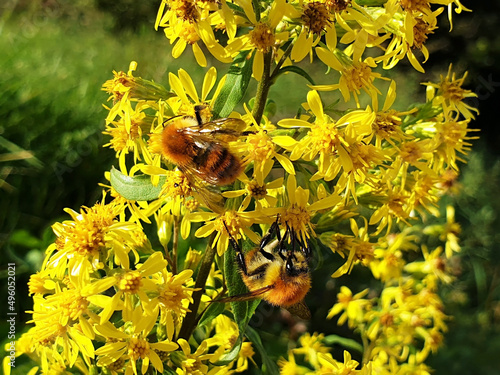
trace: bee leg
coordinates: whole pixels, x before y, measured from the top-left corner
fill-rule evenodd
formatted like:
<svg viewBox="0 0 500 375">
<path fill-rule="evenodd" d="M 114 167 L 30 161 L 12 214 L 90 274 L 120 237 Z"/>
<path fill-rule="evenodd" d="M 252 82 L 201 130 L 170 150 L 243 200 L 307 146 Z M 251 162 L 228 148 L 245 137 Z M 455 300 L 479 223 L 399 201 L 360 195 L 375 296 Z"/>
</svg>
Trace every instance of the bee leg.
<svg viewBox="0 0 500 375">
<path fill-rule="evenodd" d="M 306 259 L 310 259 L 312 256 L 312 251 L 309 245 L 309 243 L 306 239 L 305 243 L 299 238 L 298 237 L 297 241 L 300 247 L 302 252 L 306 258 Z"/>
<path fill-rule="evenodd" d="M 264 247 L 268 245 L 274 235 L 275 232 L 278 240 L 279 241 L 281 241 L 281 236 L 279 230 L 278 220 L 276 220 L 271 226 L 267 232 L 262 238 L 259 245 L 261 250 L 265 248 Z"/>
<path fill-rule="evenodd" d="M 229 236 L 229 241 L 231 245 L 236 252 L 236 261 L 241 271 L 248 277 L 248 273 L 244 255 L 241 248 L 236 240 L 232 235 L 229 230 L 225 222 L 226 221 L 223 221 L 224 225 Z"/>
</svg>

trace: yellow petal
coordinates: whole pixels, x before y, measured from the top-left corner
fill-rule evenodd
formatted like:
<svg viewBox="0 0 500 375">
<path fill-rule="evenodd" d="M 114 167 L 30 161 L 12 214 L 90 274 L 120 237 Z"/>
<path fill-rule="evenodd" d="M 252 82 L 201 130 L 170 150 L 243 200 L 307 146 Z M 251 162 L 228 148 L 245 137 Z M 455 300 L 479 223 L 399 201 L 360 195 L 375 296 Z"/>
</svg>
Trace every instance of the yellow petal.
<svg viewBox="0 0 500 375">
<path fill-rule="evenodd" d="M 190 104 L 190 102 L 185 93 L 182 83 L 178 77 L 174 74 L 173 73 L 169 73 L 169 84 L 171 88 L 181 99 L 185 104 Z"/>
<path fill-rule="evenodd" d="M 307 97 L 307 101 L 311 110 L 318 119 L 323 120 L 324 116 L 323 110 L 323 106 L 321 100 L 321 99 L 317 91 L 313 90 L 312 90 L 308 92 Z"/>
<path fill-rule="evenodd" d="M 172 49 L 172 56 L 175 58 L 177 58 L 181 56 L 185 49 L 187 45 L 186 41 L 179 39 L 175 44 L 173 48 Z"/>
<path fill-rule="evenodd" d="M 308 34 L 305 29 L 303 29 L 296 41 L 292 49 L 291 55 L 291 59 L 297 62 L 301 61 L 311 50 L 313 43 L 314 39 L 312 35 L 306 35 Z"/>
<path fill-rule="evenodd" d="M 197 94 L 195 86 L 191 78 L 187 72 L 183 69 L 179 69 L 178 72 L 178 76 L 183 86 L 185 91 L 191 98 L 194 102 L 198 103 L 199 101 L 198 94 Z"/>
<path fill-rule="evenodd" d="M 214 86 L 217 79 L 217 72 L 215 67 L 210 67 L 210 68 L 205 75 L 202 88 L 202 101 L 205 101 L 208 95 Z"/>
<path fill-rule="evenodd" d="M 289 136 L 277 136 L 272 138 L 272 141 L 276 144 L 282 147 L 286 148 L 294 146 L 297 142 L 295 139 Z"/>
<path fill-rule="evenodd" d="M 275 156 L 278 161 L 283 167 L 285 170 L 285 171 L 291 175 L 295 175 L 295 172 L 293 164 L 289 159 L 282 155 L 276 154 Z"/>
<path fill-rule="evenodd" d="M 278 122 L 278 125 L 282 127 L 289 128 L 305 127 L 310 128 L 312 124 L 308 122 L 300 119 L 283 119 Z"/>
<path fill-rule="evenodd" d="M 194 43 L 192 46 L 193 53 L 195 57 L 195 59 L 199 66 L 204 67 L 208 66 L 207 65 L 207 61 L 205 56 L 202 50 L 199 46 L 198 43 Z"/>
<path fill-rule="evenodd" d="M 322 62 L 334 69 L 340 72 L 344 70 L 343 66 L 342 65 L 332 52 L 322 47 L 316 47 L 315 50 L 318 56 Z"/>
</svg>

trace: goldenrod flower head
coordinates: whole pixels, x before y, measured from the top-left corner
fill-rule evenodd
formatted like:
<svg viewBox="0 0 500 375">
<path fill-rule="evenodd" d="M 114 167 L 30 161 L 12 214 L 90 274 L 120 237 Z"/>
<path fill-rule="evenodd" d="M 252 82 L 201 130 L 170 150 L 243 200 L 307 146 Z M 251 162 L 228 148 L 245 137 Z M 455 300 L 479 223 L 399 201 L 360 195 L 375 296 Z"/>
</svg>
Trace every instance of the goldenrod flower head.
<svg viewBox="0 0 500 375">
<path fill-rule="evenodd" d="M 327 353 L 330 349 L 323 344 L 324 335 L 316 332 L 312 335 L 308 333 L 301 336 L 299 340 L 300 347 L 293 349 L 294 354 L 304 354 L 306 361 L 310 363 L 316 368 L 318 367 L 318 357 L 317 359 L 319 353 Z"/>
<path fill-rule="evenodd" d="M 137 293 L 140 288 L 141 288 L 142 284 L 142 277 L 140 272 L 136 271 L 131 271 L 122 275 L 117 285 L 120 290 L 126 293 Z"/>
<path fill-rule="evenodd" d="M 109 94 L 114 103 L 130 100 L 157 100 L 163 98 L 165 99 L 173 95 L 163 87 L 163 86 L 154 82 L 133 76 L 133 71 L 135 71 L 137 67 L 137 62 L 131 61 L 128 73 L 113 71 L 114 78 L 105 82 L 102 89 Z"/>
<path fill-rule="evenodd" d="M 275 42 L 274 32 L 270 28 L 266 23 L 261 23 L 256 24 L 254 28 L 249 34 L 252 45 L 261 52 L 267 52 L 274 46 Z"/>
<path fill-rule="evenodd" d="M 249 360 L 253 362 L 253 364 L 257 366 L 253 359 L 253 357 L 255 354 L 251 342 L 246 341 L 242 343 L 242 346 L 238 356 L 238 361 L 237 359 L 235 371 L 238 372 L 242 372 L 248 369 L 248 362 Z"/>
<path fill-rule="evenodd" d="M 309 2 L 304 4 L 301 19 L 304 24 L 312 33 L 320 35 L 325 29 L 332 22 L 329 9 L 328 9 L 326 4 L 321 2 Z"/>
<path fill-rule="evenodd" d="M 191 184 L 189 180 L 184 173 L 178 170 L 172 171 L 166 171 L 166 180 L 161 193 L 173 198 L 178 197 L 187 197 L 191 196 L 192 192 L 192 188 Z"/>
<path fill-rule="evenodd" d="M 162 281 L 158 288 L 158 301 L 161 307 L 174 313 L 178 316 L 181 316 L 189 311 L 186 306 L 188 302 L 192 302 L 192 292 L 196 290 L 187 286 L 193 283 L 191 277 L 194 271 L 187 269 L 176 275 L 169 272 L 164 272 Z"/>
</svg>

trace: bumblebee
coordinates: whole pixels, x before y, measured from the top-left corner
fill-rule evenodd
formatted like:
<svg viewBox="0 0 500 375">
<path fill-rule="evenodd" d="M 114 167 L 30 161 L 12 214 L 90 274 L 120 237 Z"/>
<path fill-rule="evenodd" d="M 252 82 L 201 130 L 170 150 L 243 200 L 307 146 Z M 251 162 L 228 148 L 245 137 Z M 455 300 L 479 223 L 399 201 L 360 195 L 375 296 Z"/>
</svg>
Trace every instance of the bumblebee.
<svg viewBox="0 0 500 375">
<path fill-rule="evenodd" d="M 236 140 L 243 134 L 242 130 L 246 127 L 246 123 L 241 119 L 229 118 L 218 119 L 210 122 L 203 122 L 200 112 L 205 106 L 195 106 L 195 117 L 187 116 L 173 117 L 165 122 L 161 137 L 162 155 L 169 161 L 178 166 L 191 181 L 201 180 L 212 185 L 228 185 L 235 181 L 243 169 L 241 160 L 229 150 L 227 142 Z"/>
<path fill-rule="evenodd" d="M 280 236 L 279 217 L 271 226 L 269 230 L 262 238 L 258 247 L 244 254 L 237 241 L 230 234 L 230 242 L 236 253 L 236 259 L 243 281 L 249 290 L 249 293 L 221 299 L 217 302 L 243 301 L 261 298 L 270 304 L 284 308 L 303 319 L 310 319 L 311 313 L 303 300 L 311 286 L 311 278 L 308 262 L 311 252 L 308 243 L 303 243 L 286 222 L 284 236 Z"/>
</svg>

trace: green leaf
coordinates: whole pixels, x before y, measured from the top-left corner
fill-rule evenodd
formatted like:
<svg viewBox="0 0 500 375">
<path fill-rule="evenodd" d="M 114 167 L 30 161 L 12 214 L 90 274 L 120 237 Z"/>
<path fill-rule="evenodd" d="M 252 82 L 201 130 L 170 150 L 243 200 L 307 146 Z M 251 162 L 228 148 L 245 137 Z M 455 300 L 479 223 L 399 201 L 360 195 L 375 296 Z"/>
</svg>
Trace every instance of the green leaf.
<svg viewBox="0 0 500 375">
<path fill-rule="evenodd" d="M 359 353 L 363 353 L 363 346 L 355 340 L 336 335 L 329 335 L 325 337 L 324 336 L 323 343 L 329 346 L 334 345 L 332 344 L 337 344 L 343 347 L 343 348 L 352 349 L 358 351 Z"/>
<path fill-rule="evenodd" d="M 151 183 L 151 176 L 147 175 L 127 176 L 120 172 L 120 171 L 113 167 L 110 172 L 110 178 L 111 186 L 123 197 L 128 200 L 143 201 L 150 201 L 158 198 L 161 192 L 162 187 L 166 180 L 166 176 L 160 176 L 159 182 L 156 186 Z"/>
<path fill-rule="evenodd" d="M 197 327 L 201 327 L 213 320 L 216 317 L 224 312 L 225 308 L 224 303 L 220 303 L 214 302 L 210 304 L 210 305 L 206 310 L 200 320 Z"/>
<path fill-rule="evenodd" d="M 242 335 L 240 335 L 237 340 L 231 351 L 221 356 L 217 362 L 213 364 L 219 366 L 227 365 L 236 359 L 241 349 L 242 344 L 243 340 L 242 339 Z"/>
<path fill-rule="evenodd" d="M 231 247 L 224 253 L 224 270 L 226 282 L 228 288 L 229 296 L 236 296 L 247 293 L 249 292 L 241 277 L 240 271 L 235 259 L 236 259 L 236 251 Z M 260 298 L 255 300 L 247 301 L 240 301 L 230 302 L 232 311 L 240 332 L 240 336 L 244 332 L 249 322 L 260 302 Z"/>
<path fill-rule="evenodd" d="M 244 51 L 237 55 L 229 69 L 224 85 L 216 99 L 213 106 L 213 110 L 214 118 L 220 118 L 227 117 L 233 111 L 236 106 L 242 99 L 246 91 L 251 78 L 252 72 L 253 55 L 248 59 L 247 59 L 249 51 Z"/>
<path fill-rule="evenodd" d="M 276 78 L 285 73 L 289 72 L 297 74 L 303 77 L 310 83 L 313 85 L 315 85 L 314 81 L 310 75 L 305 71 L 299 67 L 291 65 L 292 66 L 286 66 L 281 68 L 276 75 Z"/>
<path fill-rule="evenodd" d="M 279 369 L 275 361 L 268 357 L 267 352 L 263 345 L 259 335 L 254 329 L 247 325 L 246 332 L 246 336 L 252 343 L 259 353 L 262 359 L 263 369 L 263 373 L 275 374 L 279 374 Z"/>
</svg>

